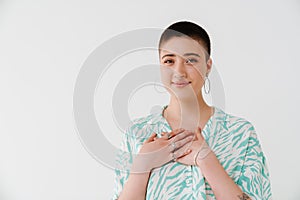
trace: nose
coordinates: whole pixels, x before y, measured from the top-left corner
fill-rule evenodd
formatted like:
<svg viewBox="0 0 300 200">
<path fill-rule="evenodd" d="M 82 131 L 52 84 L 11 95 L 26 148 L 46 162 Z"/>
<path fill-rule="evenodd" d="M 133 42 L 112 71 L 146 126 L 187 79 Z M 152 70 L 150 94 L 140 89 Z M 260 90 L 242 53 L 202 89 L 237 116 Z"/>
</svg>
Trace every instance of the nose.
<svg viewBox="0 0 300 200">
<path fill-rule="evenodd" d="M 178 78 L 186 77 L 186 70 L 185 65 L 181 62 L 177 62 L 175 65 L 174 69 L 175 77 Z"/>
</svg>

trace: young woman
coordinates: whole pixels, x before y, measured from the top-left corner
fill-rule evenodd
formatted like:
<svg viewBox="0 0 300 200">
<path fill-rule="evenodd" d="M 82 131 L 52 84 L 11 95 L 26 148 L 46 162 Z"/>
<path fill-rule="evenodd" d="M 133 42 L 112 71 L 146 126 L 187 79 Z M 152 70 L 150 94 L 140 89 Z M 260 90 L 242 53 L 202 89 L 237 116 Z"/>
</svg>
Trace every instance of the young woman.
<svg viewBox="0 0 300 200">
<path fill-rule="evenodd" d="M 126 200 L 145 199 L 213 199 L 231 200 L 248 199 L 266 200 L 272 198 L 268 169 L 266 163 L 266 159 L 263 153 L 253 125 L 245 119 L 226 113 L 218 107 L 208 106 L 202 96 L 202 86 L 208 92 L 209 80 L 208 76 L 212 67 L 212 61 L 210 57 L 210 39 L 205 30 L 196 24 L 189 22 L 183 21 L 172 24 L 162 33 L 159 44 L 159 55 L 161 66 L 161 81 L 170 94 L 170 102 L 158 113 L 152 114 L 142 118 L 136 119 L 126 131 L 120 153 L 117 160 L 120 168 L 115 170 L 116 174 L 114 199 Z M 122 166 L 130 166 L 130 171 L 122 170 Z"/>
</svg>

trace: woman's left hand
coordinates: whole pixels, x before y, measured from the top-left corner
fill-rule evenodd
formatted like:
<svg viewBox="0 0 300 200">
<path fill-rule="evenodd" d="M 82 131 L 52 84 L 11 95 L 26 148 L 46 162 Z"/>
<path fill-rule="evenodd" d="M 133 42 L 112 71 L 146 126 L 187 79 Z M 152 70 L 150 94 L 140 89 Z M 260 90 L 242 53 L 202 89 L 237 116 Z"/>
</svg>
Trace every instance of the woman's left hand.
<svg viewBox="0 0 300 200">
<path fill-rule="evenodd" d="M 195 131 L 195 138 L 192 142 L 191 146 L 189 147 L 188 154 L 176 159 L 177 162 L 187 165 L 196 165 L 195 160 L 195 158 L 198 152 L 202 146 L 204 141 L 206 144 L 206 142 L 201 133 L 201 129 L 199 126 Z"/>
</svg>

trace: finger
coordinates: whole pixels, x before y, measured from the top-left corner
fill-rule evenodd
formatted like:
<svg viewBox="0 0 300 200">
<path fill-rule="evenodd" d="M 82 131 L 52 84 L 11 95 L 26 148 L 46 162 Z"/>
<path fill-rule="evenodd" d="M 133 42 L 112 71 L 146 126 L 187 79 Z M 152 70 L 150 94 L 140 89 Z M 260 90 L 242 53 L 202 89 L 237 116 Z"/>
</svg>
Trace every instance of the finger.
<svg viewBox="0 0 300 200">
<path fill-rule="evenodd" d="M 185 129 L 181 128 L 177 128 L 179 129 L 176 129 L 170 132 L 170 138 L 175 136 L 185 131 Z"/>
<path fill-rule="evenodd" d="M 191 153 L 192 151 L 190 148 L 191 145 L 189 144 L 187 144 L 182 147 L 178 149 L 174 152 L 173 153 L 175 158 L 178 158 L 175 160 L 177 160 Z"/>
<path fill-rule="evenodd" d="M 182 147 L 188 143 L 190 143 L 194 138 L 194 136 L 192 135 L 189 136 L 184 138 L 180 140 L 175 143 L 176 145 L 176 149 L 178 149 Z"/>
<path fill-rule="evenodd" d="M 154 141 L 154 137 L 155 138 L 157 134 L 156 133 L 152 133 L 152 135 L 144 142 L 147 143 Z"/>
<path fill-rule="evenodd" d="M 193 138 L 195 134 L 193 132 L 186 130 L 185 131 L 177 135 L 170 140 L 170 143 L 179 141 L 189 136 L 193 136 Z"/>
<path fill-rule="evenodd" d="M 184 145 L 189 144 L 190 147 L 194 138 L 194 135 L 190 135 L 190 136 L 184 138 L 178 141 L 174 142 L 170 142 L 168 146 L 169 152 L 173 152 L 177 150 L 178 149 L 182 148 Z"/>
<path fill-rule="evenodd" d="M 166 132 L 161 132 L 161 138 L 165 139 L 169 139 L 168 136 L 170 133 Z"/>
<path fill-rule="evenodd" d="M 180 129 L 176 129 L 170 132 L 162 132 L 162 137 L 161 138 L 165 139 L 169 139 L 173 137 L 182 132 L 184 132 L 184 129 L 182 128 L 178 128 Z"/>
<path fill-rule="evenodd" d="M 175 160 L 176 161 L 180 162 L 182 159 L 184 157 L 192 152 L 192 150 L 191 149 L 187 149 L 183 154 L 178 156 Z"/>
</svg>

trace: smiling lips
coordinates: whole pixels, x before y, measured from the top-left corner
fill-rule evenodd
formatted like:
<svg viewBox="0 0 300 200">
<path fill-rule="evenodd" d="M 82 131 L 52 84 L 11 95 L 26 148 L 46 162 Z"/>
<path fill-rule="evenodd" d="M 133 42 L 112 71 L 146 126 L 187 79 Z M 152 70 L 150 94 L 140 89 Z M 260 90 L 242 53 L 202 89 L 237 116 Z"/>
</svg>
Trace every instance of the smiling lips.
<svg viewBox="0 0 300 200">
<path fill-rule="evenodd" d="M 173 82 L 171 83 L 177 87 L 184 87 L 191 83 L 192 82 Z"/>
</svg>

